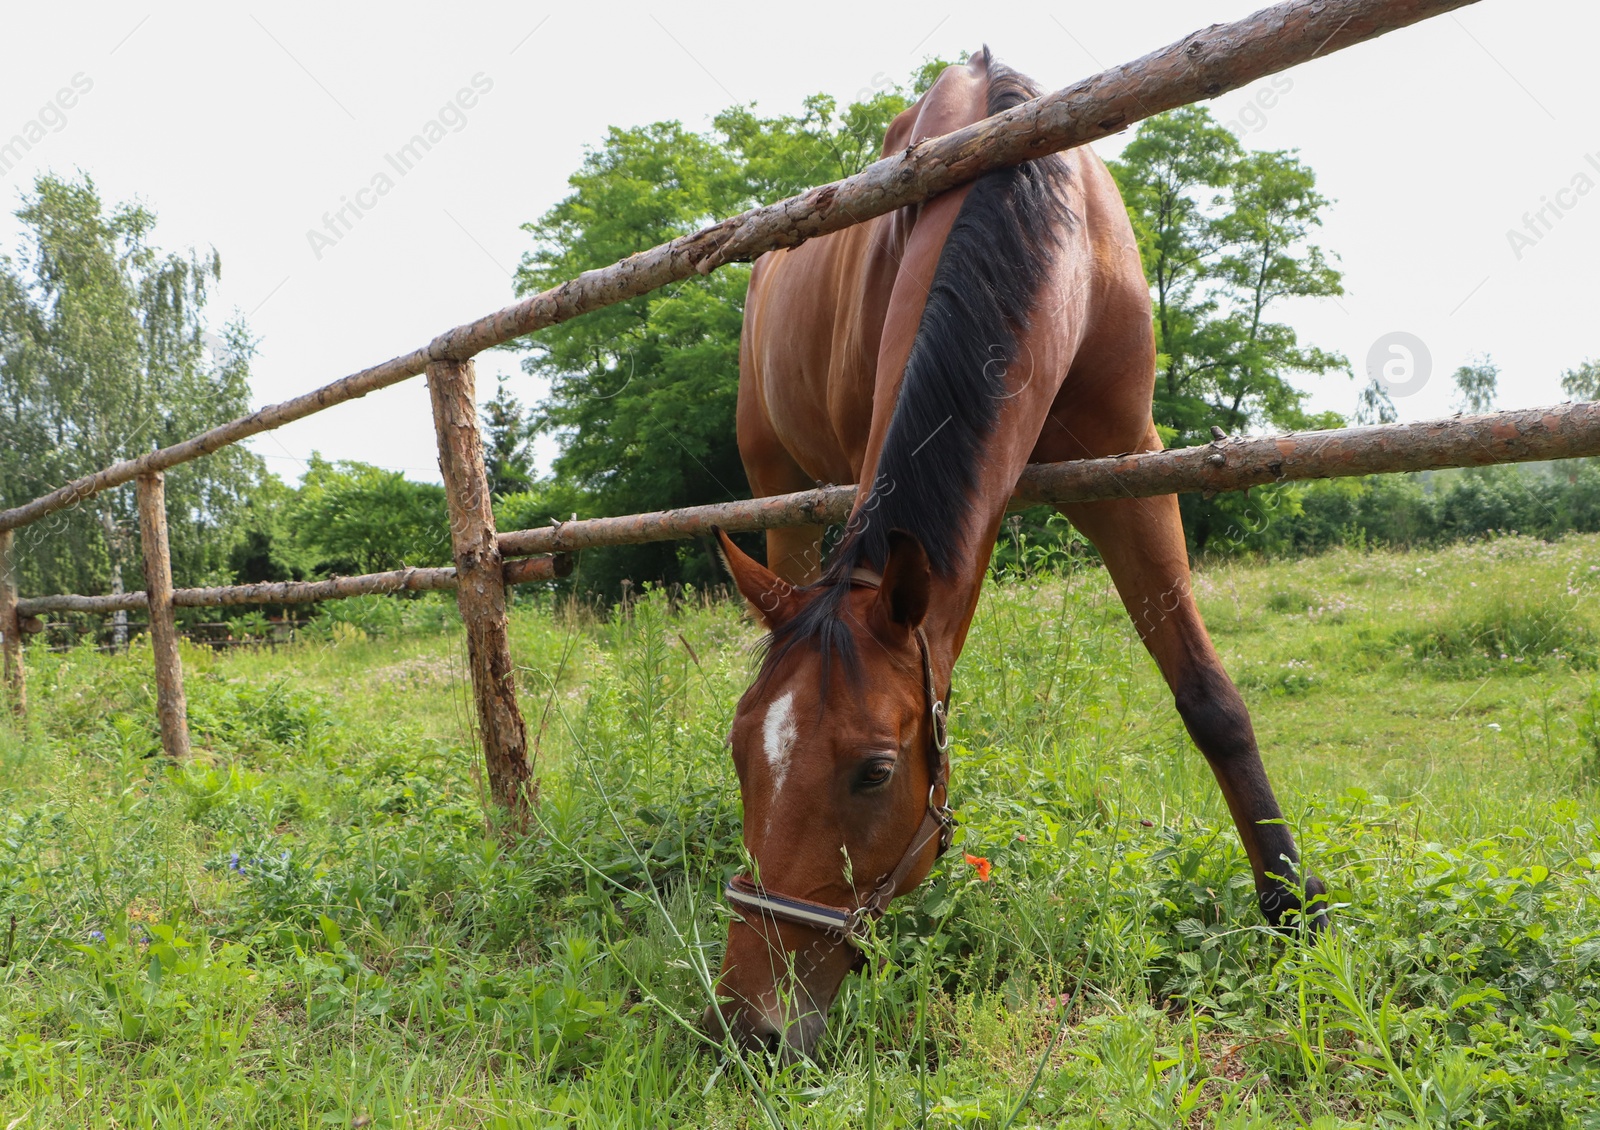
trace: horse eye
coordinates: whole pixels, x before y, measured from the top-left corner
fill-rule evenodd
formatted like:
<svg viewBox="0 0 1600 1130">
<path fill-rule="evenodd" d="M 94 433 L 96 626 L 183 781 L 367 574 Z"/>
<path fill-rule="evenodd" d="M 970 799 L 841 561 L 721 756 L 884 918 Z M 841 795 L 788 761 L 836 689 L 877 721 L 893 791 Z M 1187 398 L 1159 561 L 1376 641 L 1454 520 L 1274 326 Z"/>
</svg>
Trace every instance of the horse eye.
<svg viewBox="0 0 1600 1130">
<path fill-rule="evenodd" d="M 894 768 L 893 762 L 886 760 L 877 760 L 868 764 L 860 776 L 860 783 L 867 787 L 875 787 L 884 784 L 892 777 Z"/>
</svg>

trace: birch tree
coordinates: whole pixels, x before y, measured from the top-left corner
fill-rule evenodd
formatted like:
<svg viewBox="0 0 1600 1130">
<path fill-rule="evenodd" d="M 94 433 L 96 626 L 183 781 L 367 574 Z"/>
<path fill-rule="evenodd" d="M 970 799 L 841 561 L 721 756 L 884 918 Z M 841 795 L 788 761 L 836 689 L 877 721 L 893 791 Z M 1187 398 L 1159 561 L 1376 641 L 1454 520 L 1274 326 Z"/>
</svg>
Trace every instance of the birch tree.
<svg viewBox="0 0 1600 1130">
<path fill-rule="evenodd" d="M 217 252 L 164 253 L 150 242 L 157 216 L 139 202 L 106 209 L 92 179 L 43 174 L 17 212 L 25 233 L 16 256 L 0 258 L 0 402 L 6 441 L 0 448 L 0 499 L 12 506 L 75 477 L 174 441 L 248 411 L 248 380 L 253 345 L 247 327 L 238 319 L 216 336 L 207 333 L 203 313 L 222 266 Z M 22 583 L 33 590 L 119 592 L 138 583 L 137 519 L 132 486 L 101 493 L 86 503 L 20 532 Z M 232 532 L 229 521 L 260 469 L 256 457 L 236 446 L 171 471 L 167 488 L 174 571 L 180 583 L 199 583 L 221 573 Z M 127 639 L 124 618 L 116 629 L 116 643 Z"/>
</svg>

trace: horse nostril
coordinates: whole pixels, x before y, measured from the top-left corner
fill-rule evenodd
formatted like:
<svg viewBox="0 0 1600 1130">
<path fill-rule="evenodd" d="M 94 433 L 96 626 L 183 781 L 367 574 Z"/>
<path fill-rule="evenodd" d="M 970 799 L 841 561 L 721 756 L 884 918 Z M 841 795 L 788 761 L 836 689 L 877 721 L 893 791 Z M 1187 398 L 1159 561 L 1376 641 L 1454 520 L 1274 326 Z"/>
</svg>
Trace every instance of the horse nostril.
<svg viewBox="0 0 1600 1130">
<path fill-rule="evenodd" d="M 738 1027 L 742 1029 L 740 1041 L 747 1050 L 762 1051 L 771 1056 L 777 1056 L 782 1052 L 784 1044 L 782 1031 L 772 1019 L 759 1013 L 752 1015 L 746 1013 Z"/>
</svg>

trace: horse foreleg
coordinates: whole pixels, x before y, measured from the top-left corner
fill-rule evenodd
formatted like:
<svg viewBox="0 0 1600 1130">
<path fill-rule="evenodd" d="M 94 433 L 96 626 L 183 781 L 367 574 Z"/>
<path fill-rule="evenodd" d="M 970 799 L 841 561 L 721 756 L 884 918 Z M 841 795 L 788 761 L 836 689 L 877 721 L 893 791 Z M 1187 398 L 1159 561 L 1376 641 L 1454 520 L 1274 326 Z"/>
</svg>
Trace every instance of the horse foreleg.
<svg viewBox="0 0 1600 1130">
<path fill-rule="evenodd" d="M 767 563 L 769 568 L 785 581 L 797 586 L 808 585 L 820 576 L 821 561 L 821 544 L 824 528 L 820 526 L 804 526 L 767 531 Z"/>
<path fill-rule="evenodd" d="M 753 497 L 760 498 L 811 489 L 818 485 L 797 462 L 774 431 L 755 387 L 756 381 L 750 371 L 748 333 L 741 343 L 741 372 L 736 416 L 738 448 Z M 785 582 L 798 586 L 809 584 L 820 576 L 823 526 L 807 526 L 767 531 L 767 567 Z"/>
<path fill-rule="evenodd" d="M 1069 505 L 1061 510 L 1096 546 L 1141 637 L 1164 675 L 1189 734 L 1212 768 L 1238 830 L 1251 865 L 1262 910 L 1273 926 L 1297 921 L 1304 894 L 1309 898 L 1312 927 L 1327 929 L 1323 883 L 1315 877 L 1300 881 L 1298 853 L 1264 768 L 1246 706 L 1215 651 L 1193 598 L 1184 536 L 1175 496 Z"/>
<path fill-rule="evenodd" d="M 816 484 L 771 434 L 763 419 L 751 412 L 748 423 L 742 410 L 738 438 L 739 448 L 753 496 L 759 498 L 812 489 Z M 821 543 L 825 527 L 816 525 L 769 530 L 766 535 L 767 567 L 784 581 L 802 587 L 817 579 L 821 570 Z"/>
</svg>

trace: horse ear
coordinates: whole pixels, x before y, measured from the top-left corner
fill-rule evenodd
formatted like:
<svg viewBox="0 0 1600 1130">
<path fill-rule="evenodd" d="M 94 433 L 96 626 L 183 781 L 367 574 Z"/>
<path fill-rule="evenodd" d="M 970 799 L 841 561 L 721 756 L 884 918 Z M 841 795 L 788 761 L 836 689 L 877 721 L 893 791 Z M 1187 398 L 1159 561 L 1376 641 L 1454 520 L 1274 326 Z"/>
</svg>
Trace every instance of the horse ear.
<svg viewBox="0 0 1600 1130">
<path fill-rule="evenodd" d="M 742 551 L 721 527 L 712 527 L 723 562 L 738 589 L 758 621 L 769 631 L 774 630 L 792 614 L 794 607 L 793 593 L 794 587 Z"/>
<path fill-rule="evenodd" d="M 896 528 L 888 533 L 888 552 L 878 596 L 878 605 L 886 621 L 907 630 L 915 629 L 923 622 L 928 610 L 931 594 L 931 566 L 925 549 L 915 534 Z"/>
</svg>

